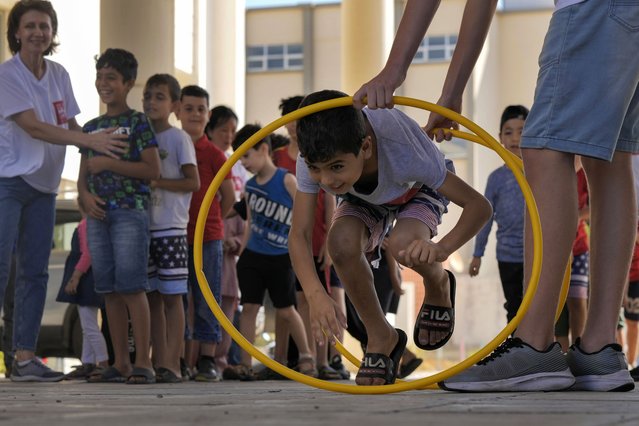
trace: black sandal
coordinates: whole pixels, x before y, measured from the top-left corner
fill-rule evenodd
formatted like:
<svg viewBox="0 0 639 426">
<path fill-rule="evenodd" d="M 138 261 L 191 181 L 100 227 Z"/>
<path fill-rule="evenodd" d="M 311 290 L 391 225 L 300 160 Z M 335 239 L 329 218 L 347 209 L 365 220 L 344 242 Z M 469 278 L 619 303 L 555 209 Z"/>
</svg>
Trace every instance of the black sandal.
<svg viewBox="0 0 639 426">
<path fill-rule="evenodd" d="M 454 313 L 455 303 L 456 281 L 452 272 L 445 270 L 448 274 L 450 286 L 450 296 L 452 308 L 430 305 L 424 302 L 420 310 L 419 315 L 415 324 L 413 338 L 417 347 L 424 350 L 435 350 L 440 348 L 446 344 L 452 336 L 454 329 L 455 317 Z M 419 336 L 420 330 L 437 331 L 445 331 L 448 333 L 446 337 L 433 345 L 420 343 Z"/>
<path fill-rule="evenodd" d="M 400 329 L 396 329 L 398 336 L 398 341 L 389 356 L 379 353 L 366 353 L 363 359 L 356 377 L 365 378 L 369 378 L 373 379 L 378 378 L 384 379 L 384 385 L 395 383 L 398 371 L 400 360 L 407 343 L 407 337 L 405 332 Z"/>
</svg>

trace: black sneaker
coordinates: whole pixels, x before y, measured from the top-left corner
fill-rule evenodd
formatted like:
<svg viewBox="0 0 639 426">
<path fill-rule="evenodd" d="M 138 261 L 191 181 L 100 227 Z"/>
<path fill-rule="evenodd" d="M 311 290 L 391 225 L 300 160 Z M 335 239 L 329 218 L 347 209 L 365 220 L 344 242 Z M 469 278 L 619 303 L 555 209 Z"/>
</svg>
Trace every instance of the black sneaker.
<svg viewBox="0 0 639 426">
<path fill-rule="evenodd" d="M 629 371 L 630 374 L 632 378 L 635 382 L 639 381 L 639 366 L 638 366 Z"/>
<path fill-rule="evenodd" d="M 340 355 L 334 355 L 331 359 L 330 363 L 330 367 L 338 373 L 343 380 L 349 380 L 350 378 L 350 373 L 345 367 L 342 361 L 342 359 Z"/>
<path fill-rule="evenodd" d="M 195 381 L 206 382 L 218 382 L 222 379 L 218 375 L 215 364 L 214 359 L 208 356 L 201 356 L 197 364 L 197 373 L 195 376 Z"/>
</svg>

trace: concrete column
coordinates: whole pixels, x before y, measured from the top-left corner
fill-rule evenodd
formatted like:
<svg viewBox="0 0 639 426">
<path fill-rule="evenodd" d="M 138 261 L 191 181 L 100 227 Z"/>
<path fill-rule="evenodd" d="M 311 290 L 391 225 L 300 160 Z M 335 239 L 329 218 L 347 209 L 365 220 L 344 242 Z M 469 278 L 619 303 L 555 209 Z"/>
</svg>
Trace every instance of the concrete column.
<svg viewBox="0 0 639 426">
<path fill-rule="evenodd" d="M 131 52 L 136 56 L 139 65 L 137 78 L 135 86 L 129 95 L 129 105 L 133 108 L 141 110 L 142 89 L 148 77 L 156 73 L 169 73 L 175 75 L 174 58 L 174 0 L 109 0 L 101 1 L 100 53 L 109 48 L 122 48 Z"/>
<path fill-rule="evenodd" d="M 341 31 L 342 35 L 341 68 L 342 90 L 349 94 L 353 94 L 360 86 L 378 73 L 384 65 L 391 47 L 394 34 L 394 0 L 342 0 Z"/>
<path fill-rule="evenodd" d="M 207 0 L 206 53 L 205 59 L 206 63 L 206 87 L 211 96 L 211 106 L 218 104 L 224 104 L 234 109 L 242 124 L 245 106 L 245 0 L 240 0 Z"/>
</svg>

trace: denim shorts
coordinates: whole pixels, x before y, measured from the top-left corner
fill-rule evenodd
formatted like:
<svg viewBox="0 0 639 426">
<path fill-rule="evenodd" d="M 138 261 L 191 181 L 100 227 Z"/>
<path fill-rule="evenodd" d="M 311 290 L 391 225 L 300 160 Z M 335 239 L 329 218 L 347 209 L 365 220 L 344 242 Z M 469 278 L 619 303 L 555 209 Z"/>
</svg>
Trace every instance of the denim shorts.
<svg viewBox="0 0 639 426">
<path fill-rule="evenodd" d="M 526 121 L 521 144 L 522 148 L 546 149 L 583 155 L 610 161 L 616 151 L 639 153 L 639 0 L 589 0 L 560 9 L 553 14 L 539 60 L 539 70 L 533 105 Z"/>
<path fill-rule="evenodd" d="M 88 243 L 92 261 L 92 269 L 97 293 L 115 293 L 130 294 L 142 291 L 149 291 L 147 272 L 149 245 L 148 211 L 126 209 L 106 210 L 106 216 L 102 221 L 89 217 L 87 221 L 87 229 Z"/>
</svg>

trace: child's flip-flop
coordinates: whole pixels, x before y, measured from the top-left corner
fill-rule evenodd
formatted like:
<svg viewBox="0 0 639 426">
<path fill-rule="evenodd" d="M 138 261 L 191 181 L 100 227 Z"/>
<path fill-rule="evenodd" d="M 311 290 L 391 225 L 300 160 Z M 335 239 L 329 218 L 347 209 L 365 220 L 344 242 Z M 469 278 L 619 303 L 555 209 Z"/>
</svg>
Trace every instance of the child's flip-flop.
<svg viewBox="0 0 639 426">
<path fill-rule="evenodd" d="M 455 320 L 454 310 L 455 304 L 456 280 L 452 272 L 445 270 L 448 274 L 450 286 L 450 296 L 452 307 L 450 308 L 426 304 L 425 300 L 421 308 L 416 322 L 414 328 L 414 341 L 417 347 L 424 350 L 434 350 L 442 347 L 448 342 L 453 333 Z M 433 345 L 420 343 L 419 334 L 420 330 L 435 331 L 444 331 L 448 333 L 443 339 Z"/>
<path fill-rule="evenodd" d="M 356 377 L 363 378 L 369 378 L 374 379 L 379 378 L 384 379 L 384 384 L 393 384 L 397 376 L 400 360 L 407 343 L 407 337 L 405 332 L 400 329 L 396 329 L 398 336 L 398 341 L 396 345 L 388 356 L 380 353 L 366 353 L 363 359 Z"/>
</svg>

